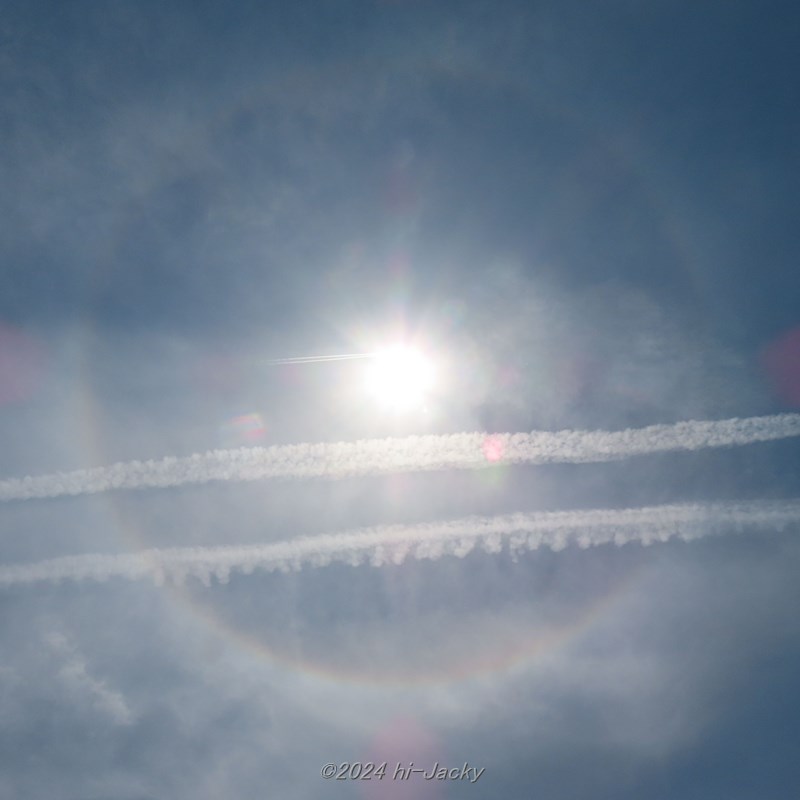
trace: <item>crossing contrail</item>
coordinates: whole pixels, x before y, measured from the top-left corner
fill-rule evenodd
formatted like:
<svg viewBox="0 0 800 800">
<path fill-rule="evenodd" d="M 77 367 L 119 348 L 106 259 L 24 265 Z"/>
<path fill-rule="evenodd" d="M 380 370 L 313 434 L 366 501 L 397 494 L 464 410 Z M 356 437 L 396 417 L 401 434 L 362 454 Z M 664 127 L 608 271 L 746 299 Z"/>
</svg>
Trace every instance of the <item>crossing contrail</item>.
<svg viewBox="0 0 800 800">
<path fill-rule="evenodd" d="M 183 457 L 168 457 L 158 460 L 121 462 L 108 466 L 0 481 L 0 501 L 27 500 L 96 493 L 116 489 L 164 488 L 215 481 L 248 481 L 271 478 L 339 478 L 404 472 L 480 468 L 492 463 L 526 464 L 606 462 L 644 454 L 728 447 L 800 436 L 800 414 L 777 415 L 715 421 L 687 421 L 619 431 L 565 431 L 496 434 L 472 433 L 415 436 L 334 443 L 308 443 L 214 451 Z"/>
<path fill-rule="evenodd" d="M 515 554 L 544 547 L 557 551 L 571 544 L 581 547 L 637 542 L 647 545 L 677 537 L 687 541 L 710 535 L 757 529 L 780 529 L 800 523 L 800 499 L 786 501 L 668 505 L 612 510 L 603 509 L 509 514 L 412 525 L 386 525 L 257 545 L 152 549 L 136 553 L 113 555 L 95 554 L 61 557 L 29 564 L 0 566 L 0 587 L 48 581 L 81 580 L 103 581 L 117 577 L 181 583 L 190 575 L 209 586 L 213 577 L 225 584 L 233 571 L 249 574 L 255 570 L 287 572 L 339 562 L 354 565 L 399 565 L 407 558 L 435 560 L 446 555 L 463 557 L 477 547 L 494 554 L 506 548 Z"/>
</svg>

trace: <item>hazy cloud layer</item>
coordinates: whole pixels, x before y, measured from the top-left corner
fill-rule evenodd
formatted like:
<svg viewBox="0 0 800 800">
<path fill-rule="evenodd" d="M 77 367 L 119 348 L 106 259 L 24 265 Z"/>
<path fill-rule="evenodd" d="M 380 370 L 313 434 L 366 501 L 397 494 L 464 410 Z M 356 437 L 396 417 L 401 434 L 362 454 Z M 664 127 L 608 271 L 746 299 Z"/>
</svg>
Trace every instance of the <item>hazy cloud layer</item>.
<svg viewBox="0 0 800 800">
<path fill-rule="evenodd" d="M 800 713 L 798 362 L 797 90 L 799 10 L 792 4 L 542 0 L 409 2 L 61 3 L 4 3 L 0 35 L 0 796 L 22 800 L 176 800 L 434 797 L 647 800 L 789 798 L 800 784 L 796 729 Z M 427 350 L 438 377 L 423 409 L 389 414 L 365 392 L 361 360 L 306 356 L 372 352 L 401 339 Z M 322 764 L 378 760 L 486 767 L 478 783 L 323 781 Z"/>
</svg>

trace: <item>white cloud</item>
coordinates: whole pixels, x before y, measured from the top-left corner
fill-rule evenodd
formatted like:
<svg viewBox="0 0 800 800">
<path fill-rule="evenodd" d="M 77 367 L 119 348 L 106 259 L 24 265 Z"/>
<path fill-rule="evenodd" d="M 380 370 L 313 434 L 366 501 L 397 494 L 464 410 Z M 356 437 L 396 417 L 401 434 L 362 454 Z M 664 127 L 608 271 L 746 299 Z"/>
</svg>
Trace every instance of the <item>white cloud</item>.
<svg viewBox="0 0 800 800">
<path fill-rule="evenodd" d="M 64 658 L 64 662 L 59 669 L 57 677 L 64 687 L 81 701 L 88 700 L 95 709 L 111 719 L 117 725 L 130 725 L 135 719 L 122 694 L 108 687 L 105 681 L 100 680 L 90 673 L 84 657 L 63 633 L 52 632 L 45 637 L 45 641 L 56 653 Z"/>
</svg>

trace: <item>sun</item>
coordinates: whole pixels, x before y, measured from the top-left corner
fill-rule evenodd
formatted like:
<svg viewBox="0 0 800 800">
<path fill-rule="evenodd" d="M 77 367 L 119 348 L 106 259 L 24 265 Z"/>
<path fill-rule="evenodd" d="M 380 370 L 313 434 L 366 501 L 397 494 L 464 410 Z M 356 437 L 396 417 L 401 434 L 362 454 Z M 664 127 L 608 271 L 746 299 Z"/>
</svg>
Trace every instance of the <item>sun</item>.
<svg viewBox="0 0 800 800">
<path fill-rule="evenodd" d="M 376 354 L 367 370 L 366 383 L 368 392 L 386 408 L 396 412 L 411 411 L 423 408 L 427 397 L 434 385 L 435 375 L 433 365 L 427 357 L 416 350 L 402 346 L 398 346 Z"/>
</svg>

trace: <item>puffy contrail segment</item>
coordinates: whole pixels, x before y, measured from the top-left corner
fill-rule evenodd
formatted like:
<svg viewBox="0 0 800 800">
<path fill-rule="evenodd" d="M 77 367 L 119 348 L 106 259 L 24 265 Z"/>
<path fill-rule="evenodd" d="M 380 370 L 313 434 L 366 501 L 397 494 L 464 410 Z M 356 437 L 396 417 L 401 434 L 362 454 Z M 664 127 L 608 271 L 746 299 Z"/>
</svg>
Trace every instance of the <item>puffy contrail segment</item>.
<svg viewBox="0 0 800 800">
<path fill-rule="evenodd" d="M 254 570 L 287 572 L 339 562 L 355 566 L 400 564 L 407 558 L 435 560 L 445 555 L 463 557 L 479 546 L 490 554 L 506 548 L 513 554 L 545 547 L 558 551 L 573 543 L 583 548 L 611 543 L 622 545 L 633 541 L 646 545 L 676 537 L 687 541 L 709 535 L 754 529 L 780 529 L 800 523 L 800 500 L 717 504 L 668 505 L 618 510 L 595 510 L 519 513 L 489 517 L 469 517 L 457 520 L 408 526 L 388 525 L 259 545 L 153 549 L 133 554 L 111 555 L 94 554 L 56 558 L 31 564 L 0 566 L 0 587 L 66 579 L 104 581 L 115 576 L 135 580 L 149 577 L 161 585 L 166 579 L 181 585 L 189 575 L 209 586 L 213 575 L 221 584 L 228 581 L 232 570 L 250 575 Z"/>
<path fill-rule="evenodd" d="M 125 462 L 103 467 L 0 481 L 0 502 L 96 493 L 114 489 L 138 489 L 176 486 L 214 481 L 247 481 L 270 478 L 335 478 L 415 471 L 480 468 L 489 464 L 487 442 L 491 442 L 491 457 L 501 463 L 526 464 L 604 462 L 642 454 L 734 446 L 800 436 L 800 414 L 778 415 L 716 421 L 690 421 L 617 431 L 574 431 L 488 434 L 466 433 L 363 440 L 347 443 L 312 443 L 215 451 L 184 457 L 168 457 L 158 460 Z"/>
</svg>

